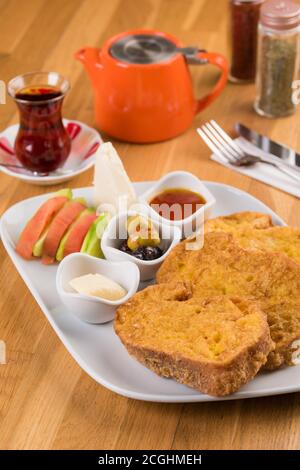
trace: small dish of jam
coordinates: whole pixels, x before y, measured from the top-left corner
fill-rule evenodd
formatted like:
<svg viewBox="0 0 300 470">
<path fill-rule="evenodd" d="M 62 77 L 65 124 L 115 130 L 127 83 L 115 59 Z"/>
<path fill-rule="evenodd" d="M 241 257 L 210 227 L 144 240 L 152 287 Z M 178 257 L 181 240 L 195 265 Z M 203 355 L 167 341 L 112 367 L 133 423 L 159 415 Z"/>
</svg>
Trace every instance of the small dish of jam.
<svg viewBox="0 0 300 470">
<path fill-rule="evenodd" d="M 149 202 L 150 206 L 161 216 L 172 221 L 177 220 L 181 220 L 189 217 L 201 208 L 206 202 L 205 198 L 199 194 L 186 188 L 167 188 L 153 197 Z"/>
<path fill-rule="evenodd" d="M 155 221 L 177 227 L 181 230 L 182 238 L 187 238 L 200 231 L 204 221 L 210 217 L 212 209 L 216 201 L 213 195 L 202 181 L 191 173 L 183 171 L 175 171 L 167 174 L 163 177 L 139 197 L 139 202 L 144 204 L 148 216 Z"/>
</svg>

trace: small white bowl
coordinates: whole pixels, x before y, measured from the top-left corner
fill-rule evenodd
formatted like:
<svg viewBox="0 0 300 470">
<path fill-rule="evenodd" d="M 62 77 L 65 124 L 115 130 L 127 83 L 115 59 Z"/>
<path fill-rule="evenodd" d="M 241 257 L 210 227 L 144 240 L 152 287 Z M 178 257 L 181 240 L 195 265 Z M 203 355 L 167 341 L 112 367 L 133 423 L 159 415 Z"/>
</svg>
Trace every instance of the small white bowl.
<svg viewBox="0 0 300 470">
<path fill-rule="evenodd" d="M 145 281 L 153 279 L 155 276 L 156 272 L 173 247 L 181 241 L 181 232 L 179 228 L 162 223 L 156 222 L 151 219 L 156 229 L 159 233 L 161 241 L 160 247 L 164 250 L 164 254 L 161 257 L 154 260 L 147 261 L 138 259 L 131 255 L 119 250 L 119 247 L 122 240 L 126 239 L 127 229 L 126 231 L 127 219 L 130 216 L 137 215 L 140 213 L 133 211 L 129 211 L 117 215 L 111 220 L 102 237 L 101 244 L 101 248 L 106 259 L 112 261 L 130 261 L 136 265 L 139 268 L 141 281 Z M 144 216 L 146 214 L 139 214 Z"/>
<path fill-rule="evenodd" d="M 114 318 L 116 308 L 125 302 L 136 293 L 139 285 L 140 277 L 139 271 L 135 264 L 131 262 L 111 262 L 80 253 L 75 253 L 68 256 L 61 261 L 59 265 L 56 277 L 56 287 L 61 300 L 68 309 L 72 313 L 85 322 L 101 324 L 110 321 Z M 77 277 L 87 274 L 94 274 L 98 273 L 106 276 L 118 283 L 127 291 L 127 295 L 118 300 L 114 301 L 108 300 L 76 293 L 69 284 L 69 281 Z"/>
<path fill-rule="evenodd" d="M 167 174 L 163 177 L 147 191 L 140 196 L 139 200 L 145 207 L 147 214 L 154 220 L 169 224 L 180 229 L 183 238 L 189 237 L 195 229 L 195 222 L 198 229 L 198 224 L 201 225 L 201 222 L 209 218 L 213 207 L 215 205 L 216 201 L 213 195 L 201 181 L 196 176 L 191 173 L 183 171 L 175 171 Z M 149 202 L 153 197 L 167 189 L 172 189 L 175 188 L 185 188 L 197 193 L 204 197 L 206 203 L 194 213 L 192 215 L 181 220 L 172 221 L 160 215 L 150 206 Z"/>
</svg>

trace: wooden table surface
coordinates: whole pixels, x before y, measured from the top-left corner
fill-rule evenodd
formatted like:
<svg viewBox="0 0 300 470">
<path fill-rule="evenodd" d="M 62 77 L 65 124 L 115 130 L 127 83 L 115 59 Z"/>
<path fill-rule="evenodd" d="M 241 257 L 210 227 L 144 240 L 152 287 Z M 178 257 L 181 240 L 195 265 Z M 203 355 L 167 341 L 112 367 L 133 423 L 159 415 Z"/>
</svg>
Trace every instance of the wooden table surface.
<svg viewBox="0 0 300 470">
<path fill-rule="evenodd" d="M 300 449 L 300 394 L 236 401 L 195 404 L 163 404 L 134 401 L 117 395 L 99 385 L 83 372 L 64 347 L 48 323 L 6 254 L 1 243 L 0 339 L 6 342 L 8 364 L 0 366 L 0 448 L 5 449 L 220 449 Z M 101 45 L 105 39 L 121 31 L 137 27 L 154 28 L 172 33 L 177 36 L 187 45 L 196 45 L 227 54 L 227 0 L 50 0 L 0 0 L 1 21 L 0 40 L 0 78 L 6 82 L 15 75 L 34 70 L 55 70 L 70 78 L 72 89 L 65 102 L 64 117 L 78 119 L 94 126 L 92 90 L 82 65 L 73 59 L 73 52 L 85 45 Z M 209 160 L 209 151 L 197 136 L 194 128 L 208 119 L 215 118 L 231 133 L 235 120 L 240 120 L 251 126 L 300 150 L 299 114 L 281 120 L 269 120 L 258 117 L 251 109 L 255 93 L 253 85 L 241 86 L 228 84 L 222 96 L 211 107 L 196 118 L 192 129 L 176 139 L 159 144 L 142 146 L 115 142 L 130 177 L 134 181 L 158 178 L 170 170 L 188 170 L 203 179 L 229 184 L 248 192 L 268 205 L 290 224 L 299 225 L 300 202 L 294 197 L 226 169 Z M 0 187 L 0 214 L 15 202 L 46 192 L 47 188 L 32 186 L 1 174 Z M 216 81 L 217 75 L 215 68 L 197 69 L 193 67 L 195 93 L 201 94 Z M 0 130 L 18 120 L 14 103 L 7 99 L 7 104 L 0 106 Z M 73 188 L 91 185 L 93 171 L 88 171 L 70 182 Z"/>
</svg>

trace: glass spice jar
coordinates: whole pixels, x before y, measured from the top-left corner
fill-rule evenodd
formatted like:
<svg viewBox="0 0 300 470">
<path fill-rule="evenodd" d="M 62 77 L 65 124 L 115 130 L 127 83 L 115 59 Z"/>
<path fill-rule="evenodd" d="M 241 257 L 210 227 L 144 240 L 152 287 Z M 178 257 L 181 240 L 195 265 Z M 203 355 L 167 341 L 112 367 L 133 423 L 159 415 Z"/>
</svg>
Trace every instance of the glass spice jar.
<svg viewBox="0 0 300 470">
<path fill-rule="evenodd" d="M 257 31 L 261 5 L 265 0 L 230 0 L 231 20 L 231 49 L 232 53 L 230 75 L 229 80 L 235 83 L 251 82 L 255 80 L 256 66 L 257 40 Z"/>
<path fill-rule="evenodd" d="M 273 118 L 283 117 L 292 114 L 295 110 L 296 105 L 293 101 L 293 82 L 297 78 L 298 70 L 299 42 L 300 5 L 288 0 L 269 0 L 262 6 L 259 27 L 258 56 L 256 81 L 257 95 L 254 107 L 257 113 L 263 116 Z"/>
</svg>

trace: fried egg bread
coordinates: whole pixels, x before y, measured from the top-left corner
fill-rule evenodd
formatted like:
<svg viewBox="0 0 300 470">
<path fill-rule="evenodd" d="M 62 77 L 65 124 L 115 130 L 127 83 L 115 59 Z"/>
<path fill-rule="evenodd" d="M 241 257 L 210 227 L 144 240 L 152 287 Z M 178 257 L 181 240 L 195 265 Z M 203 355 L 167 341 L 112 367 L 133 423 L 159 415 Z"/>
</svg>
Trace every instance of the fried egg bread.
<svg viewBox="0 0 300 470">
<path fill-rule="evenodd" d="M 278 368 L 283 364 L 291 365 L 294 351 L 293 346 L 296 340 L 300 339 L 300 265 L 280 253 L 272 253 L 247 249 L 242 248 L 231 234 L 222 232 L 212 232 L 205 235 L 204 247 L 200 250 L 192 251 L 184 249 L 186 242 L 182 242 L 174 248 L 157 273 L 157 283 L 168 283 L 176 281 L 192 282 L 194 298 L 198 297 L 202 298 L 218 295 L 242 296 L 259 302 L 260 306 L 267 316 L 272 338 L 275 343 L 275 350 L 269 354 L 266 367 L 270 369 Z"/>
<path fill-rule="evenodd" d="M 268 354 L 273 347 L 266 316 L 256 303 L 237 297 L 221 296 L 206 298 L 194 297 L 190 284 L 180 283 L 170 284 L 162 284 L 149 287 L 138 293 L 125 304 L 118 308 L 114 325 L 117 334 L 131 355 L 160 376 L 174 378 L 179 382 L 206 393 L 217 396 L 223 396 L 234 392 L 254 377 L 267 359 Z"/>
<path fill-rule="evenodd" d="M 244 211 L 245 212 L 234 213 L 230 215 L 217 217 L 213 219 L 210 219 L 205 222 L 205 232 L 218 231 L 223 231 L 231 233 L 238 229 L 260 229 L 258 230 L 266 229 L 273 226 L 272 219 L 270 215 L 258 212 Z"/>
<path fill-rule="evenodd" d="M 222 231 L 228 233 L 232 233 L 241 247 L 272 252 L 280 252 L 285 254 L 289 257 L 300 263 L 300 229 L 291 227 L 272 226 L 272 220 L 270 216 L 266 214 L 254 212 L 241 212 L 208 220 L 205 224 L 205 233 L 216 231 L 218 232 Z"/>
</svg>

